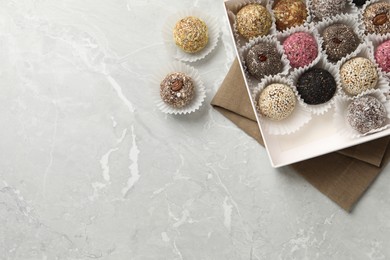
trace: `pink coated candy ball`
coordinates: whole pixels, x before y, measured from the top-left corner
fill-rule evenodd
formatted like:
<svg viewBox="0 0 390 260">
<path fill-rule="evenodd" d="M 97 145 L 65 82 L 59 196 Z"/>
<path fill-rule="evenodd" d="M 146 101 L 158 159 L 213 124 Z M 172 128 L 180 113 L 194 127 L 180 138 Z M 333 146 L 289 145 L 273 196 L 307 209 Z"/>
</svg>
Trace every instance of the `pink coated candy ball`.
<svg viewBox="0 0 390 260">
<path fill-rule="evenodd" d="M 390 72 L 390 40 L 387 40 L 378 46 L 375 52 L 375 59 L 380 68 L 385 72 Z"/>
<path fill-rule="evenodd" d="M 309 64 L 315 60 L 318 55 L 318 47 L 317 43 L 315 39 L 311 34 L 304 32 L 298 32 L 291 35 L 284 41 L 283 45 L 284 51 L 287 57 L 290 62 L 290 65 L 294 68 L 303 67 Z"/>
</svg>

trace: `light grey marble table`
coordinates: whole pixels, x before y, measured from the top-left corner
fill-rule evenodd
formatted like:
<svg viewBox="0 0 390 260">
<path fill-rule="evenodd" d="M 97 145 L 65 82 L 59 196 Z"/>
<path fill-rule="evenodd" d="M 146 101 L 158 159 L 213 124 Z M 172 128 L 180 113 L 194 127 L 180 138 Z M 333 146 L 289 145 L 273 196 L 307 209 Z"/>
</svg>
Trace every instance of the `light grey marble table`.
<svg viewBox="0 0 390 260">
<path fill-rule="evenodd" d="M 0 5 L 0 117 L 2 124 L 0 136 L 0 259 L 132 259 L 136 260 L 173 259 L 195 260 L 218 259 L 390 259 L 390 180 L 389 167 L 380 176 L 351 214 L 346 213 L 288 168 L 272 169 L 263 148 L 213 109 L 209 104 L 235 57 L 221 1 L 191 0 L 1 0 Z M 207 98 L 202 110 L 188 116 L 167 116 L 156 109 L 150 94 L 151 88 L 150 79 L 154 72 L 172 60 L 166 51 L 160 33 L 166 17 L 180 10 L 198 6 L 218 18 L 222 33 L 217 49 L 205 60 L 196 64 L 207 89 Z"/>
</svg>

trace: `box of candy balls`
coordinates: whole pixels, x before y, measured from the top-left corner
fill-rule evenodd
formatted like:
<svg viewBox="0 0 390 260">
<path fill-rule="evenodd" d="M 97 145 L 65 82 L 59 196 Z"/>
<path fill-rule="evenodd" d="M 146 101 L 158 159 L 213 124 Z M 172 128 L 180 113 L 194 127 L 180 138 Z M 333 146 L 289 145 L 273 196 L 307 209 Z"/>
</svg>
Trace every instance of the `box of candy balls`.
<svg viewBox="0 0 390 260">
<path fill-rule="evenodd" d="M 226 0 L 224 4 L 237 54 L 248 92 L 271 162 L 272 166 L 279 167 L 325 154 L 386 136 L 390 133 L 390 1 L 378 0 L 365 1 L 359 0 L 268 0 Z"/>
</svg>

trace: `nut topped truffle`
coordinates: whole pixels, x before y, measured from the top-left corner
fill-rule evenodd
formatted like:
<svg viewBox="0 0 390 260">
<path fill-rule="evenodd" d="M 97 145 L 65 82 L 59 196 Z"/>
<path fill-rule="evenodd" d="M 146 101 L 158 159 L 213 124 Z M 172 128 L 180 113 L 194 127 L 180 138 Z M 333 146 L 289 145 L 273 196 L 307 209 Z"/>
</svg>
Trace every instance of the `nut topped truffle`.
<svg viewBox="0 0 390 260">
<path fill-rule="evenodd" d="M 195 95 L 195 86 L 192 78 L 185 74 L 181 72 L 172 72 L 167 75 L 160 84 L 160 96 L 163 101 L 170 106 L 177 108 L 181 108 L 187 105 L 191 102 Z"/>
<path fill-rule="evenodd" d="M 336 82 L 334 78 L 330 72 L 324 69 L 320 68 L 311 68 L 302 74 L 299 78 L 297 84 L 297 90 L 303 101 L 307 104 L 312 105 L 316 105 L 325 103 L 332 99 L 336 92 L 337 86 Z"/>
<path fill-rule="evenodd" d="M 378 2 L 368 5 L 363 13 L 363 21 L 365 26 L 365 30 L 366 34 L 385 34 L 390 32 L 390 3 L 386 2 Z"/>
<path fill-rule="evenodd" d="M 376 98 L 372 96 L 367 95 L 359 98 L 353 101 L 348 107 L 346 116 L 347 120 L 351 127 L 360 133 L 364 134 L 372 130 L 377 129 L 381 127 L 385 124 L 387 117 L 387 112 L 384 105 Z"/>
<path fill-rule="evenodd" d="M 273 83 L 264 88 L 261 92 L 258 98 L 258 111 L 264 116 L 272 120 L 279 121 L 284 119 L 288 117 L 293 111 L 295 107 L 296 103 L 296 99 L 294 93 L 291 88 L 287 85 L 278 83 Z"/>
<path fill-rule="evenodd" d="M 376 69 L 374 64 L 369 59 L 362 57 L 356 57 L 345 62 L 341 67 L 340 71 L 340 75 L 343 87 L 346 93 L 353 95 L 357 95 L 367 90 L 375 88 L 377 84 L 378 80 L 378 73 Z"/>
<path fill-rule="evenodd" d="M 258 36 L 262 36 L 267 35 L 270 29 L 272 24 L 272 20 L 271 15 L 265 7 L 259 4 L 248 4 L 239 10 L 237 14 L 236 19 L 237 29 L 240 34 L 247 39 L 250 39 Z"/>
<path fill-rule="evenodd" d="M 280 0 L 276 2 L 276 3 L 273 9 L 276 21 L 276 26 L 278 30 L 282 31 L 291 27 L 302 25 L 306 21 L 307 15 L 308 17 L 306 6 L 303 0 Z"/>
<path fill-rule="evenodd" d="M 319 52 L 316 40 L 311 34 L 304 32 L 296 32 L 289 36 L 283 43 L 284 51 L 287 57 L 290 62 L 290 65 L 294 68 L 303 67 L 309 64 L 315 60 Z"/>
<path fill-rule="evenodd" d="M 328 17 L 332 17 L 338 14 L 342 13 L 346 5 L 347 0 L 313 0 L 311 4 L 312 12 L 314 16 L 316 19 L 321 20 Z"/>
<path fill-rule="evenodd" d="M 323 47 L 330 61 L 335 62 L 339 61 L 339 60 L 352 52 L 356 50 L 360 42 L 358 37 L 355 33 L 352 28 L 344 24 L 337 23 L 329 26 L 324 30 L 322 35 L 323 41 Z"/>
<path fill-rule="evenodd" d="M 279 73 L 283 70 L 283 65 L 281 59 L 281 54 L 278 53 L 276 46 L 270 43 L 260 42 L 250 48 L 246 56 L 245 61 L 246 66 L 248 70 L 249 74 L 260 80 L 267 75 L 274 75 Z"/>
<path fill-rule="evenodd" d="M 185 52 L 190 53 L 195 53 L 203 49 L 207 45 L 208 41 L 208 29 L 206 23 L 200 19 L 196 17 L 192 16 L 188 16 L 178 21 L 175 26 L 173 32 L 173 37 L 176 44 L 179 47 Z"/>
</svg>

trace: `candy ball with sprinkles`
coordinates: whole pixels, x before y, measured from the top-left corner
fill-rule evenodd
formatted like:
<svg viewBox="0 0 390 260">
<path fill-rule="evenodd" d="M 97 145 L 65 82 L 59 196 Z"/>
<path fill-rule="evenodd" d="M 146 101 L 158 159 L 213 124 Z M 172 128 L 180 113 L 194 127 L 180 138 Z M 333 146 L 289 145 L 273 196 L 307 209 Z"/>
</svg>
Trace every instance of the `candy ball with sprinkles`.
<svg viewBox="0 0 390 260">
<path fill-rule="evenodd" d="M 377 84 L 378 80 L 378 74 L 377 70 L 374 65 L 369 59 L 362 57 L 356 57 L 346 62 L 341 66 L 340 73 L 343 88 L 346 93 L 353 95 L 357 95 L 367 90 L 375 88 Z"/>
<path fill-rule="evenodd" d="M 175 26 L 173 32 L 173 37 L 176 44 L 179 47 L 186 53 L 195 53 L 201 50 L 207 45 L 208 41 L 208 30 L 207 26 L 204 21 L 196 17 L 188 16 L 178 21 Z"/>
<path fill-rule="evenodd" d="M 322 34 L 323 42 L 323 47 L 330 61 L 335 62 L 339 61 L 339 60 L 352 52 L 356 50 L 356 49 L 360 43 L 360 41 L 357 35 L 352 28 L 344 24 L 337 23 L 329 26 L 324 30 Z"/>
<path fill-rule="evenodd" d="M 321 20 L 328 17 L 332 17 L 338 14 L 342 13 L 345 8 L 347 1 L 345 0 L 313 0 L 311 4 L 312 12 L 315 18 L 319 20 Z"/>
<path fill-rule="evenodd" d="M 303 67 L 309 64 L 315 60 L 318 55 L 319 50 L 318 49 L 317 43 L 315 39 L 311 34 L 304 32 L 296 32 L 289 36 L 283 43 L 284 51 L 287 57 L 290 62 L 290 65 L 294 68 Z"/>
<path fill-rule="evenodd" d="M 259 4 L 248 4 L 239 10 L 236 17 L 236 23 L 237 29 L 240 34 L 247 39 L 250 39 L 255 37 L 267 35 L 271 28 L 272 24 L 272 20 L 271 15 L 265 7 Z"/>
<path fill-rule="evenodd" d="M 384 106 L 377 98 L 370 96 L 363 96 L 353 101 L 348 107 L 346 116 L 347 120 L 351 127 L 360 133 L 364 134 L 372 130 L 377 129 L 381 127 L 385 124 L 387 112 Z"/>
<path fill-rule="evenodd" d="M 390 32 L 390 3 L 386 2 L 377 2 L 367 6 L 363 13 L 363 20 L 365 27 L 365 32 L 368 34 L 385 34 Z"/>
<path fill-rule="evenodd" d="M 281 59 L 281 54 L 279 54 L 277 49 L 274 44 L 264 42 L 260 42 L 249 49 L 245 59 L 245 63 L 248 70 L 249 74 L 260 80 L 267 75 L 275 75 L 281 72 L 283 68 L 283 65 Z"/>
<path fill-rule="evenodd" d="M 167 75 L 160 84 L 160 97 L 166 104 L 175 108 L 181 108 L 189 104 L 193 99 L 195 95 L 195 86 L 193 81 L 191 77 L 183 73 L 179 72 L 172 72 Z"/>
<path fill-rule="evenodd" d="M 387 40 L 379 45 L 376 50 L 375 53 L 375 59 L 380 68 L 385 72 L 390 72 L 390 40 Z"/>
<path fill-rule="evenodd" d="M 279 121 L 284 119 L 290 116 L 294 109 L 296 104 L 296 99 L 294 93 L 290 87 L 284 84 L 275 83 L 269 85 L 262 90 L 258 98 L 258 102 L 257 107 L 258 111 L 264 116 L 272 120 Z"/>
</svg>

